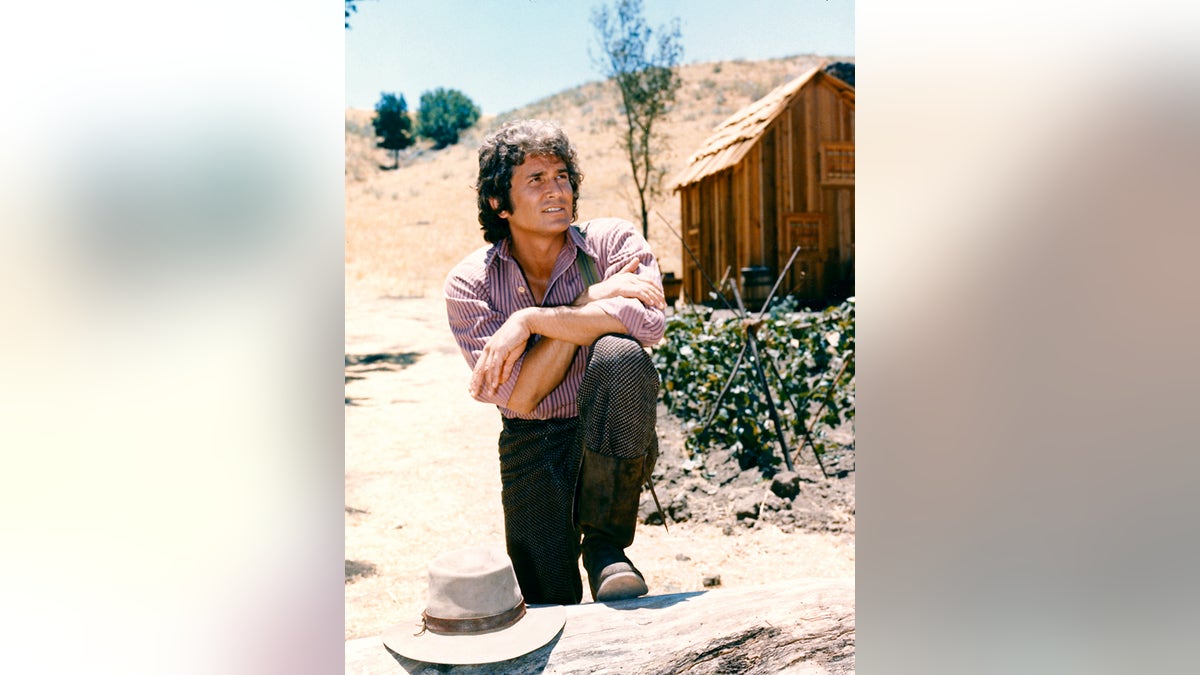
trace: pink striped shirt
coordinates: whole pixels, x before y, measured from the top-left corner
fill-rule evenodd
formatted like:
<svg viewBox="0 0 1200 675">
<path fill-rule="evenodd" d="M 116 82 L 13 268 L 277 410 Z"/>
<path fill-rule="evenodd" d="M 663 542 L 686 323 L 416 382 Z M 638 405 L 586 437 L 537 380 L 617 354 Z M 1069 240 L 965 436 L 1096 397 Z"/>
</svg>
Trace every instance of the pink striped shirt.
<svg viewBox="0 0 1200 675">
<path fill-rule="evenodd" d="M 487 341 L 514 311 L 536 305 L 520 268 L 510 251 L 511 239 L 507 238 L 496 244 L 482 247 L 468 256 L 450 272 L 444 287 L 450 328 L 469 366 L 473 368 Z M 555 264 L 542 306 L 547 307 L 570 305 L 584 289 L 584 282 L 576 264 L 576 251 L 579 246 L 594 260 L 601 278 L 607 278 L 621 269 L 635 256 L 642 261 L 637 274 L 662 285 L 657 263 L 646 241 L 631 222 L 616 218 L 602 218 L 578 225 L 587 232 L 584 238 L 572 228 Z M 511 375 L 494 396 L 477 396 L 478 400 L 496 404 L 503 416 L 530 419 L 564 418 L 577 416 L 576 395 L 586 367 L 589 347 L 580 347 L 562 382 L 543 399 L 531 414 L 521 414 L 504 407 L 514 388 L 524 357 L 517 362 Z M 664 311 L 645 306 L 636 299 L 618 297 L 599 300 L 591 303 L 622 322 L 631 336 L 644 346 L 652 346 L 662 339 L 665 322 Z M 539 336 L 534 336 L 528 346 L 534 345 Z"/>
</svg>

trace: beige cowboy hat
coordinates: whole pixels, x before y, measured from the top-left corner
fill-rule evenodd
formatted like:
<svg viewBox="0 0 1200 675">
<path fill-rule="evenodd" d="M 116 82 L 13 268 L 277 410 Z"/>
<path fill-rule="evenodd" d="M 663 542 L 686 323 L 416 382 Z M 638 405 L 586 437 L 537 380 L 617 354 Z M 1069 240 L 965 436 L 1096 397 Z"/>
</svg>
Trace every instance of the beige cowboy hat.
<svg viewBox="0 0 1200 675">
<path fill-rule="evenodd" d="M 429 565 L 429 594 L 427 607 L 419 619 L 391 627 L 383 633 L 383 642 L 390 650 L 410 659 L 430 663 L 462 665 L 492 663 L 519 657 L 545 645 L 557 635 L 565 623 L 565 608 L 560 605 L 529 607 L 525 605 L 511 562 L 503 549 L 492 547 L 474 547 L 445 553 L 434 559 Z"/>
</svg>

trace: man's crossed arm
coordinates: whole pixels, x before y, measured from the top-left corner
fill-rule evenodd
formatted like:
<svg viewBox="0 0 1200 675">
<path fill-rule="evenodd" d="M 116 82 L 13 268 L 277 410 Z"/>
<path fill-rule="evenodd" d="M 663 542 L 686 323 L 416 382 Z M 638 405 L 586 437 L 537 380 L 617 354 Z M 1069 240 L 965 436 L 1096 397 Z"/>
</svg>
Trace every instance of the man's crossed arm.
<svg viewBox="0 0 1200 675">
<path fill-rule="evenodd" d="M 588 288 L 569 307 L 531 307 L 514 312 L 487 342 L 475 365 L 469 387 L 472 396 L 492 396 L 508 380 L 530 337 L 535 334 L 544 336 L 526 355 L 506 407 L 520 413 L 529 413 L 562 381 L 580 345 L 588 345 L 604 334 L 631 332 L 621 320 L 592 305 L 593 301 L 614 297 L 636 298 L 647 307 L 665 310 L 666 304 L 661 287 L 635 274 L 640 261 L 635 258 L 616 274 Z"/>
</svg>

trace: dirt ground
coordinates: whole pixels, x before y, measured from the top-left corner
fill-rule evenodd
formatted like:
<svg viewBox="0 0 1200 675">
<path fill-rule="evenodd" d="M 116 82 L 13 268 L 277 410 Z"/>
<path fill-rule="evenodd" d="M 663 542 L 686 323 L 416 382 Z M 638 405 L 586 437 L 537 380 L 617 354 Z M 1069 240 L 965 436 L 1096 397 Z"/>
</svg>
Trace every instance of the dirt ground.
<svg viewBox="0 0 1200 675">
<path fill-rule="evenodd" d="M 418 617 L 426 600 L 428 562 L 442 551 L 477 544 L 504 545 L 496 440 L 501 426 L 496 407 L 472 401 L 466 392 L 469 371 L 448 331 L 440 295 L 412 298 L 348 297 L 346 306 L 345 639 L 377 635 L 390 625 Z M 627 552 L 646 576 L 652 594 L 757 585 L 783 579 L 811 577 L 854 578 L 854 450 L 825 460 L 826 480 L 808 449 L 801 455 L 794 474 L 783 473 L 768 481 L 756 470 L 742 471 L 728 455 L 717 451 L 696 462 L 685 457 L 682 427 L 660 407 L 659 428 L 661 454 L 656 470 L 656 491 L 669 518 L 666 532 L 648 491 L 643 496 L 637 539 Z"/>
</svg>

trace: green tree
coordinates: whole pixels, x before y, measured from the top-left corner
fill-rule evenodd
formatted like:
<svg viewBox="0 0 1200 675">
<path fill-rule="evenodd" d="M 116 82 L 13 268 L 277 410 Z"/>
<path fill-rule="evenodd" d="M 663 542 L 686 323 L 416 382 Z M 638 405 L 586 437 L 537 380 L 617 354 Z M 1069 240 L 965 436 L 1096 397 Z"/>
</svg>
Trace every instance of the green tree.
<svg viewBox="0 0 1200 675">
<path fill-rule="evenodd" d="M 481 112 L 477 105 L 459 90 L 439 88 L 426 92 L 421 95 L 418 113 L 418 135 L 435 141 L 434 149 L 440 149 L 458 142 L 459 132 L 472 126 L 479 119 Z"/>
<path fill-rule="evenodd" d="M 380 138 L 377 147 L 391 150 L 393 155 L 393 169 L 398 168 L 398 157 L 399 151 L 409 147 L 414 141 L 412 133 L 412 120 L 407 111 L 407 104 L 403 96 L 390 93 L 381 93 L 381 97 L 375 107 L 375 115 L 372 120 L 376 136 Z"/>
<path fill-rule="evenodd" d="M 596 64 L 605 75 L 615 81 L 621 96 L 621 111 L 624 117 L 622 147 L 628 158 L 641 209 L 643 235 L 648 237 L 649 202 L 660 194 L 664 168 L 656 164 L 655 157 L 664 140 L 657 125 L 671 109 L 681 82 L 676 69 L 683 55 L 679 19 L 653 30 L 642 17 L 642 0 L 618 0 L 613 8 L 602 6 L 593 10 L 591 19 L 602 54 L 595 58 Z"/>
</svg>

